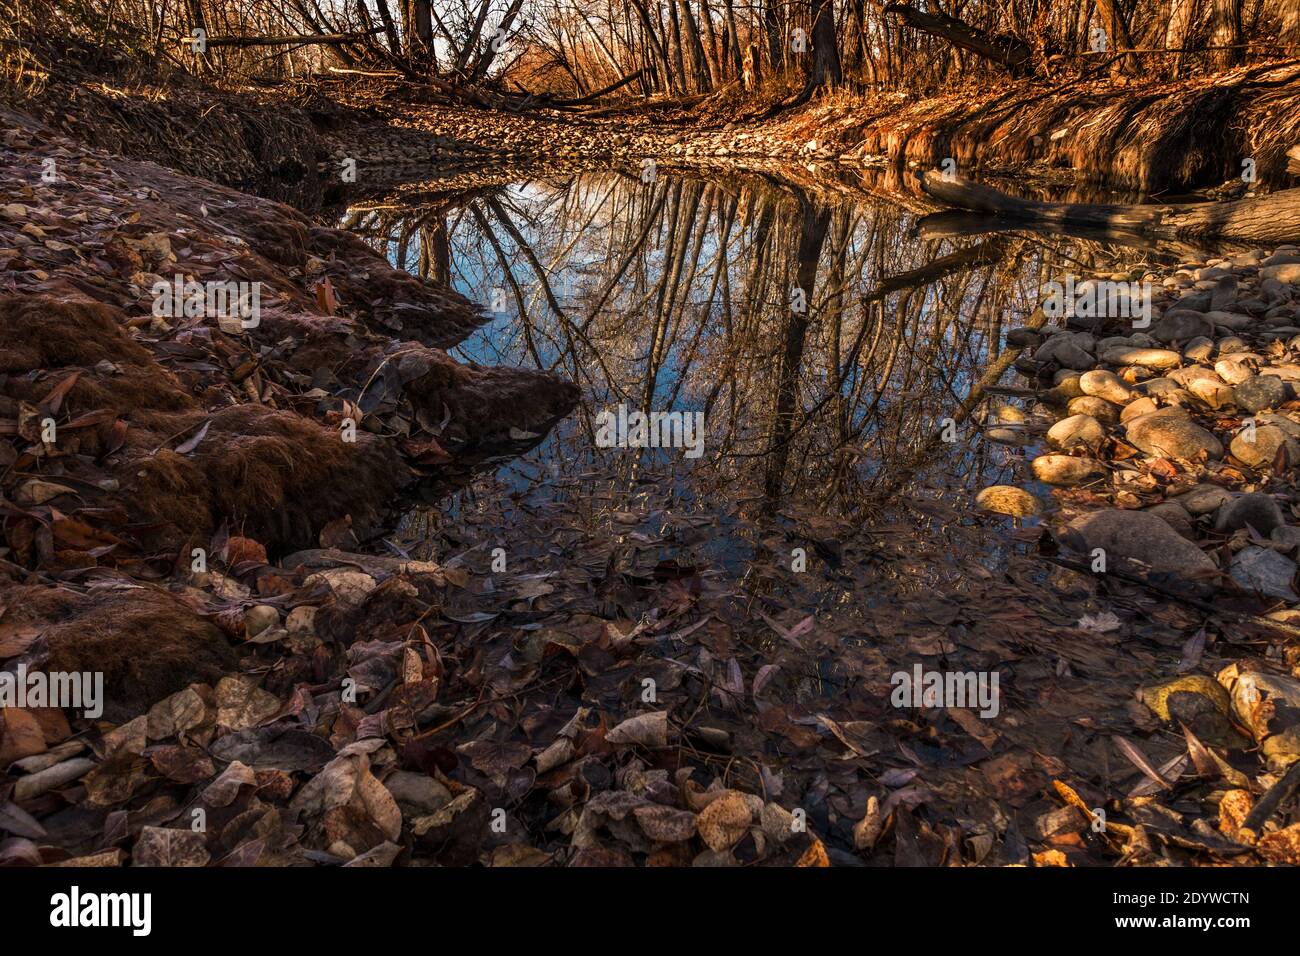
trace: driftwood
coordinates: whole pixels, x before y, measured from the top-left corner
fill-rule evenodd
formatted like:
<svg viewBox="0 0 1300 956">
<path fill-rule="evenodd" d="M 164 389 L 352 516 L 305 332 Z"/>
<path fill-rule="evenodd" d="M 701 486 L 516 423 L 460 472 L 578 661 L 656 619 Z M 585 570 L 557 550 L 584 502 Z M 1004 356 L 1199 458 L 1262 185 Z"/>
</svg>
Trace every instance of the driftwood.
<svg viewBox="0 0 1300 956">
<path fill-rule="evenodd" d="M 1275 242 L 1300 240 L 1300 188 L 1287 189 L 1262 196 L 1229 201 L 1167 205 L 1126 205 L 1046 202 L 1024 199 L 960 178 L 949 178 L 933 169 L 921 178 L 924 193 L 951 206 L 1019 221 L 1095 227 L 1176 238 L 1209 237 Z"/>
</svg>

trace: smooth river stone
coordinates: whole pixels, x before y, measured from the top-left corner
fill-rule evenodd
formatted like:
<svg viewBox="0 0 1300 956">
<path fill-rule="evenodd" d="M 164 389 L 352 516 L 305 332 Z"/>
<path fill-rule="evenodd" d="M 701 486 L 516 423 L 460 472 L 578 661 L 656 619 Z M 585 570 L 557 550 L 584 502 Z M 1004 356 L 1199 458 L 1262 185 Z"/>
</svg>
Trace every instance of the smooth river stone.
<svg viewBox="0 0 1300 956">
<path fill-rule="evenodd" d="M 1118 366 L 1135 365 L 1153 369 L 1165 369 L 1177 367 L 1181 364 L 1181 356 L 1177 351 L 1155 348 L 1121 348 L 1111 348 L 1101 354 L 1100 359 L 1107 364 Z"/>
<path fill-rule="evenodd" d="M 1253 413 L 1278 407 L 1287 401 L 1288 391 L 1286 384 L 1281 378 L 1271 375 L 1255 375 L 1236 385 L 1234 391 L 1236 404 L 1246 411 Z"/>
<path fill-rule="evenodd" d="M 1056 423 L 1047 433 L 1047 440 L 1056 447 L 1067 450 L 1077 445 L 1095 447 L 1105 439 L 1105 431 L 1099 422 L 1088 414 L 1075 414 Z"/>
<path fill-rule="evenodd" d="M 1238 385 L 1252 377 L 1253 373 L 1245 362 L 1235 358 L 1223 358 L 1215 363 L 1214 370 L 1221 379 L 1231 385 Z"/>
<path fill-rule="evenodd" d="M 1263 536 L 1268 536 L 1275 528 L 1285 525 L 1285 518 L 1276 500 L 1270 495 L 1259 493 L 1249 493 L 1226 502 L 1219 508 L 1215 516 L 1215 530 L 1221 532 L 1232 532 L 1249 526 Z"/>
<path fill-rule="evenodd" d="M 1210 458 L 1220 458 L 1223 453 L 1222 444 L 1214 434 L 1197 424 L 1186 411 L 1180 408 L 1170 407 L 1132 419 L 1125 424 L 1126 436 L 1129 442 L 1150 455 L 1194 460 L 1203 449 Z"/>
<path fill-rule="evenodd" d="M 1079 551 L 1090 552 L 1096 548 L 1104 549 L 1108 558 L 1119 557 L 1142 562 L 1156 572 L 1190 574 L 1215 570 L 1214 561 L 1191 542 L 1181 536 L 1162 518 L 1149 512 L 1108 509 L 1080 516 L 1070 523 L 1066 536 L 1066 542 Z"/>
<path fill-rule="evenodd" d="M 1133 396 L 1132 390 L 1125 382 L 1112 372 L 1104 370 L 1091 370 L 1080 375 L 1079 384 L 1083 394 L 1100 398 L 1113 403 L 1122 405 L 1128 402 Z"/>
<path fill-rule="evenodd" d="M 1048 454 L 1034 459 L 1031 466 L 1034 476 L 1043 483 L 1061 486 L 1070 486 L 1086 483 L 1105 477 L 1107 473 L 1105 465 L 1098 460 L 1055 454 Z"/>
<path fill-rule="evenodd" d="M 1288 263 L 1268 266 L 1261 269 L 1259 275 L 1264 279 L 1273 279 L 1280 282 L 1293 284 L 1300 283 L 1300 263 Z"/>
<path fill-rule="evenodd" d="M 1118 424 L 1120 407 L 1095 396 L 1085 395 L 1071 400 L 1068 404 L 1067 409 L 1071 415 L 1087 415 L 1106 425 L 1113 425 Z"/>
<path fill-rule="evenodd" d="M 1276 425 L 1264 425 L 1254 428 L 1254 441 L 1249 440 L 1250 429 L 1244 428 L 1231 440 L 1229 450 L 1234 457 L 1253 468 L 1269 467 L 1275 461 L 1278 449 L 1285 444 L 1290 460 L 1294 463 L 1300 463 L 1300 445 Z"/>
</svg>

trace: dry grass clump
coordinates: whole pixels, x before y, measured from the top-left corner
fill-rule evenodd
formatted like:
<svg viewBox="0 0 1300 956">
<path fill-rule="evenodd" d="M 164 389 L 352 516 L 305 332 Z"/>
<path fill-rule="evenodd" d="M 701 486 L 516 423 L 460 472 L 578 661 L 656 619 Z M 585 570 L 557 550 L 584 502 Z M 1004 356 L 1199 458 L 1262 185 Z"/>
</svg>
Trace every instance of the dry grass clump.
<svg viewBox="0 0 1300 956">
<path fill-rule="evenodd" d="M 85 595 L 67 588 L 17 585 L 0 589 L 0 600 L 9 607 L 6 619 L 11 625 L 43 627 L 35 652 L 45 670 L 69 672 L 102 672 L 104 679 L 104 720 L 121 721 L 138 716 L 159 700 L 195 682 L 214 683 L 237 668 L 236 656 L 223 633 L 178 597 L 152 587 L 131 587 L 118 590 L 97 590 Z"/>
</svg>

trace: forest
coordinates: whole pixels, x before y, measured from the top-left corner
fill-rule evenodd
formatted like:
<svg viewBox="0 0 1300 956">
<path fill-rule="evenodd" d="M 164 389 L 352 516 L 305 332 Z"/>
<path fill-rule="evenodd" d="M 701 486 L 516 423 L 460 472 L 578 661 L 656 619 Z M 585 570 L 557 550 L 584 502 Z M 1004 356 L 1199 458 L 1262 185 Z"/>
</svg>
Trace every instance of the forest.
<svg viewBox="0 0 1300 956">
<path fill-rule="evenodd" d="M 710 867 L 1214 870 L 1230 890 L 1300 863 L 1300 6 L 1273 0 L 0 0 L 0 841 L 0 869 L 289 868 Z M 1195 911 L 1247 922 L 1267 906 Z M 1094 919 L 1144 912 L 1117 902 Z"/>
</svg>

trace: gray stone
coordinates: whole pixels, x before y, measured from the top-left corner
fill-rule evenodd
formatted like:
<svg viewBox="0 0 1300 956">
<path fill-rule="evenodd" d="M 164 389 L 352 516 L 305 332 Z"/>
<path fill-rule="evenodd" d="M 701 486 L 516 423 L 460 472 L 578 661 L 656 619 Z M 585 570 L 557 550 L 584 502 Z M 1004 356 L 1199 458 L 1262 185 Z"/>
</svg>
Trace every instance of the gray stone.
<svg viewBox="0 0 1300 956">
<path fill-rule="evenodd" d="M 1286 384 L 1278 377 L 1270 375 L 1254 375 L 1234 387 L 1234 400 L 1238 407 L 1251 413 L 1279 407 L 1288 400 L 1288 390 Z"/>
<path fill-rule="evenodd" d="M 1119 557 L 1141 562 L 1156 572 L 1191 574 L 1216 570 L 1213 560 L 1193 544 L 1181 536 L 1161 517 L 1146 511 L 1131 511 L 1108 509 L 1087 514 L 1074 519 L 1068 527 L 1066 541 L 1077 550 L 1088 552 L 1096 548 L 1103 548 L 1108 558 Z"/>
<path fill-rule="evenodd" d="M 1270 495 L 1259 493 L 1250 493 L 1223 503 L 1215 517 L 1215 530 L 1221 532 L 1232 532 L 1249 526 L 1262 536 L 1267 536 L 1277 527 L 1285 524 L 1285 519 L 1281 510 L 1275 499 Z"/>
<path fill-rule="evenodd" d="M 383 780 L 384 785 L 393 797 L 404 817 L 414 817 L 432 814 L 450 802 L 452 798 L 450 791 L 442 784 L 434 778 L 424 774 L 398 770 Z"/>
<path fill-rule="evenodd" d="M 1300 527 L 1285 525 L 1273 528 L 1269 536 L 1271 541 L 1281 545 L 1287 553 L 1294 554 L 1296 548 L 1300 546 Z"/>
<path fill-rule="evenodd" d="M 1295 562 L 1270 548 L 1252 546 L 1244 549 L 1234 556 L 1228 571 L 1233 580 L 1245 590 L 1259 593 L 1267 597 L 1293 602 L 1300 601 L 1300 596 L 1295 593 L 1292 584 L 1297 568 Z"/>
<path fill-rule="evenodd" d="M 1197 485 L 1190 490 L 1172 499 L 1191 514 L 1195 516 L 1214 512 L 1233 498 L 1232 493 L 1223 487 L 1207 483 L 1202 483 Z"/>
<path fill-rule="evenodd" d="M 1211 294 L 1211 311 L 1224 310 L 1235 303 L 1237 294 L 1237 280 L 1232 275 L 1226 275 L 1218 279 Z"/>
<path fill-rule="evenodd" d="M 1239 357 L 1223 358 L 1215 363 L 1214 370 L 1221 379 L 1231 385 L 1237 385 L 1250 379 L 1254 374 L 1246 363 Z"/>
<path fill-rule="evenodd" d="M 1012 328 L 1006 335 L 1006 343 L 1009 348 L 1035 348 L 1042 342 L 1042 335 L 1036 330 L 1025 328 Z"/>
<path fill-rule="evenodd" d="M 1194 524 L 1188 512 L 1175 502 L 1171 501 L 1165 501 L 1144 509 L 1146 513 L 1156 515 L 1167 523 L 1181 536 L 1195 542 Z"/>
<path fill-rule="evenodd" d="M 1196 338 L 1212 335 L 1214 327 L 1204 313 L 1181 309 L 1175 309 L 1168 312 L 1153 328 L 1151 334 L 1154 339 L 1162 343 L 1183 342 Z"/>
</svg>

